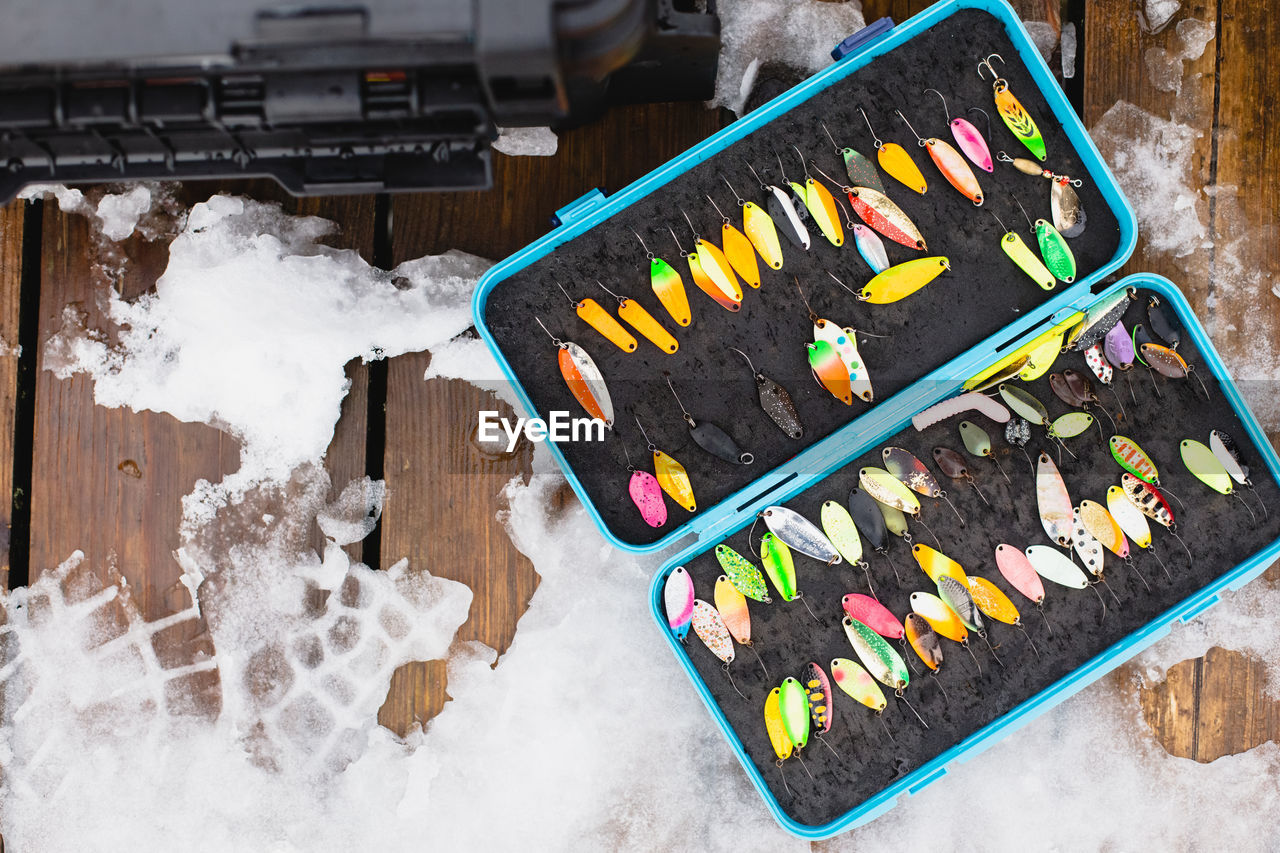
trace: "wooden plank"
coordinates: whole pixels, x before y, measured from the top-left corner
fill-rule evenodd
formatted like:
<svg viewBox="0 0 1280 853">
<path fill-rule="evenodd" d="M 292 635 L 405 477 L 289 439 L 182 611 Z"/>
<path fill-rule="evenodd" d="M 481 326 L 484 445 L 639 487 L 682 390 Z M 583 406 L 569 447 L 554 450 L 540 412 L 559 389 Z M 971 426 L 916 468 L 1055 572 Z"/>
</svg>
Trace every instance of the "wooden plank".
<svg viewBox="0 0 1280 853">
<path fill-rule="evenodd" d="M 14 455 L 15 408 L 17 397 L 18 362 L 16 350 L 19 334 L 20 289 L 22 272 L 25 205 L 20 201 L 0 208 L 0 588 L 9 589 L 9 564 Z"/>
<path fill-rule="evenodd" d="M 33 575 L 60 562 L 78 547 L 103 578 L 106 565 L 114 564 L 129 581 L 145 618 L 156 619 L 186 605 L 186 592 L 176 584 L 181 572 L 171 553 L 177 547 L 182 498 L 200 477 L 216 481 L 239 467 L 239 444 L 217 429 L 199 424 L 184 424 L 165 414 L 102 408 L 94 405 L 92 383 L 83 375 L 60 381 L 44 368 L 44 342 L 61 327 L 63 308 L 70 305 L 83 314 L 89 328 L 108 328 L 98 294 L 104 285 L 94 264 L 118 249 L 94 243 L 87 220 L 47 205 L 45 210 L 40 325 L 33 462 L 31 561 Z M 355 390 L 344 408 L 344 423 L 328 456 L 338 489 L 353 475 L 364 475 L 365 368 L 350 368 Z M 373 235 L 372 198 L 285 200 L 286 210 L 322 215 L 348 224 L 335 243 L 371 254 Z M 127 298 L 150 289 L 167 262 L 167 243 L 148 244 L 136 235 L 118 248 L 129 261 L 117 285 Z M 217 188 L 206 185 L 188 185 L 181 193 L 184 204 L 206 197 Z M 247 186 L 259 198 L 284 194 L 264 183 Z M 201 627 L 193 626 L 189 636 L 171 638 L 175 644 L 186 643 Z"/>
<path fill-rule="evenodd" d="M 1156 34 L 1143 31 L 1136 6 L 1125 4 L 1087 3 L 1085 26 L 1085 123 L 1090 129 L 1119 101 L 1128 102 L 1164 120 L 1174 116 L 1179 123 L 1187 124 L 1200 132 L 1187 156 L 1183 183 L 1190 187 L 1207 187 L 1212 183 L 1214 111 L 1215 54 L 1213 42 L 1199 59 L 1184 62 L 1181 93 L 1162 91 L 1154 85 L 1146 59 L 1148 51 L 1163 50 L 1176 53 L 1181 49 L 1175 22 Z M 1178 259 L 1169 254 L 1147 254 L 1147 235 L 1140 231 L 1137 250 L 1120 273 L 1155 272 L 1178 283 L 1200 315 L 1206 314 L 1209 291 L 1209 252 L 1196 252 Z M 1213 22 L 1219 17 L 1217 0 L 1191 0 L 1183 3 L 1176 18 Z M 1197 210 L 1203 221 L 1209 220 L 1209 197 L 1202 198 Z"/>
<path fill-rule="evenodd" d="M 495 516 L 502 507 L 498 492 L 514 476 L 527 476 L 530 456 L 527 448 L 509 459 L 485 459 L 471 441 L 477 408 L 493 408 L 491 397 L 464 382 L 421 379 L 430 358 L 420 353 L 393 359 L 389 365 L 385 467 L 388 495 L 382 523 L 381 555 L 384 566 L 407 556 L 411 565 L 470 585 L 475 595 L 468 621 L 459 631 L 459 640 L 479 640 L 501 652 L 505 650 L 538 580 L 531 565 L 513 546 Z M 495 156 L 495 187 L 489 193 L 453 193 L 400 197 L 394 200 L 394 262 L 456 248 L 496 260 L 512 253 L 549 230 L 551 212 L 597 186 L 617 190 L 719 129 L 721 116 L 696 104 L 661 104 L 614 109 L 599 122 L 560 134 L 559 152 L 551 158 Z M 415 663 L 401 668 L 395 676 L 378 721 L 399 733 L 437 714 L 446 698 L 444 665 Z"/>
<path fill-rule="evenodd" d="M 1196 739 L 1199 715 L 1199 699 L 1202 662 L 1198 659 L 1181 662 L 1168 669 L 1165 681 L 1157 685 L 1145 686 L 1139 692 L 1141 707 L 1145 718 L 1159 742 L 1170 754 L 1181 757 L 1193 757 L 1196 753 Z"/>
</svg>

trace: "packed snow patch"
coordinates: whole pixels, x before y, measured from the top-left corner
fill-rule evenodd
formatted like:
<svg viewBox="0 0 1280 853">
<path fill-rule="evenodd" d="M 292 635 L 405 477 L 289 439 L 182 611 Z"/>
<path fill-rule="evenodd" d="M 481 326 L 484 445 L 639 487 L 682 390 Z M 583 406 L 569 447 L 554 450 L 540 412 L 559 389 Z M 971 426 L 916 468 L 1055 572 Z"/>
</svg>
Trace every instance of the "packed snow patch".
<svg viewBox="0 0 1280 853">
<path fill-rule="evenodd" d="M 493 149 L 508 156 L 554 156 L 558 147 L 558 136 L 548 127 L 518 127 L 514 128 L 499 128 L 499 137 L 492 144 Z"/>
<path fill-rule="evenodd" d="M 348 387 L 343 375 L 344 365 L 355 357 L 366 361 L 421 350 L 452 337 L 470 325 L 469 296 L 487 261 L 457 252 L 414 260 L 386 273 L 371 266 L 354 251 L 333 249 L 319 242 L 333 232 L 334 224 L 315 217 L 283 217 L 278 206 L 223 195 L 193 206 L 184 229 L 170 245 L 169 264 L 152 293 L 131 302 L 109 293 L 109 317 L 119 328 L 117 343 L 71 326 L 48 341 L 47 358 L 59 377 L 88 372 L 94 379 L 95 399 L 100 405 L 167 412 L 182 420 L 208 423 L 225 429 L 242 442 L 241 483 L 286 478 L 294 468 L 324 455 Z"/>
</svg>

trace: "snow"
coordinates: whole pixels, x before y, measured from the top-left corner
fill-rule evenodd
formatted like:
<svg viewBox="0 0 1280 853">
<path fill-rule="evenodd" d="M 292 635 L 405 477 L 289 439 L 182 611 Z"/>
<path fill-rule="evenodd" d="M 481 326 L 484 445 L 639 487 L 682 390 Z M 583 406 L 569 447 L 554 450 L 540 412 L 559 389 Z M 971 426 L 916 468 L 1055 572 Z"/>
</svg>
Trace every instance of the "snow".
<svg viewBox="0 0 1280 853">
<path fill-rule="evenodd" d="M 47 198 L 56 201 L 62 211 L 90 216 L 103 236 L 112 241 L 124 240 L 133 234 L 141 219 L 153 209 L 152 190 L 147 184 L 139 184 L 121 193 L 107 193 L 95 204 L 88 201 L 82 191 L 59 185 L 37 184 L 26 187 L 19 193 L 18 198 L 30 200 Z"/>
<path fill-rule="evenodd" d="M 860 1 L 826 2 L 822 0 L 723 0 L 716 5 L 721 21 L 722 44 L 715 95 L 710 105 L 726 107 L 736 113 L 741 113 L 760 67 L 769 64 L 783 65 L 808 75 L 832 63 L 830 51 L 848 36 L 865 26 Z"/>
<path fill-rule="evenodd" d="M 1145 0 L 1145 15 L 1139 13 L 1141 23 L 1145 31 L 1152 34 L 1161 32 L 1171 22 L 1181 5 L 1180 0 Z"/>
<path fill-rule="evenodd" d="M 507 156 L 551 156 L 556 153 L 558 146 L 558 137 L 549 127 L 518 127 L 516 128 L 499 128 L 499 138 L 493 142 L 492 147 Z"/>
</svg>

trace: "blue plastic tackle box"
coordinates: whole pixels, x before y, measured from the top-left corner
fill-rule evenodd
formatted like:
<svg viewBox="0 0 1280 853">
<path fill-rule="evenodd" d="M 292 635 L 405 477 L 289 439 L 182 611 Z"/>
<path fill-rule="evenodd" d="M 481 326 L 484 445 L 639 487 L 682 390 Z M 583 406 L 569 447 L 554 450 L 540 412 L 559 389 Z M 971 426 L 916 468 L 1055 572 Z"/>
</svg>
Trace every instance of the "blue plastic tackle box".
<svg viewBox="0 0 1280 853">
<path fill-rule="evenodd" d="M 1000 0 L 945 0 L 902 24 L 879 21 L 835 47 L 837 62 L 611 197 L 596 191 L 557 212 L 559 227 L 486 273 L 474 297 L 475 324 L 530 414 L 576 408 L 558 372 L 552 336 L 580 342 L 597 359 L 615 401 L 617 420 L 605 443 L 549 447 L 603 534 L 623 550 L 649 551 L 678 546 L 650 585 L 652 615 L 778 823 L 801 838 L 822 839 L 872 819 L 1166 635 L 1175 620 L 1187 621 L 1261 573 L 1280 553 L 1280 523 L 1262 507 L 1280 507 L 1280 463 L 1185 299 L 1171 282 L 1154 275 L 1111 276 L 1134 251 L 1137 224 L 1131 208 L 1014 12 Z M 926 730 L 892 697 L 880 721 L 836 690 L 828 751 L 811 743 L 805 757 L 844 784 L 815 786 L 797 769 L 778 767 L 761 717 L 764 697 L 785 675 L 798 676 L 806 663 L 852 652 L 838 624 L 840 593 L 866 590 L 861 571 L 796 555 L 796 573 L 812 615 L 794 601 L 751 606 L 752 632 L 762 662 L 740 650 L 728 674 L 695 638 L 683 643 L 668 630 L 662 601 L 664 581 L 676 566 L 688 567 L 698 598 L 710 600 L 718 568 L 711 550 L 725 542 L 751 559 L 758 512 L 770 505 L 789 505 L 816 523 L 818 501 L 845 499 L 861 464 L 877 462 L 881 446 L 902 445 L 924 460 L 934 446 L 960 447 L 955 425 L 962 417 L 981 423 L 995 437 L 996 461 L 970 459 L 971 480 L 953 485 L 954 510 L 930 500 L 906 540 L 865 556 L 868 583 L 901 616 L 912 588 L 929 588 L 910 557 L 910 542 L 935 544 L 971 572 L 998 579 L 990 554 L 995 543 L 1043 544 L 1030 465 L 1037 450 L 1057 460 L 1074 498 L 1100 500 L 1121 475 L 1102 439 L 1105 432 L 1133 435 L 1157 462 L 1178 518 L 1178 541 L 1156 524 L 1150 550 L 1107 563 L 1105 587 L 1072 591 L 1049 584 L 1040 616 L 1010 590 L 1026 617 L 1022 632 L 993 623 L 986 647 L 973 643 L 970 657 L 951 647 L 934 680 L 921 667 L 903 696 L 930 725 Z M 998 70 L 1039 123 L 1049 149 L 1046 167 L 1082 179 L 1081 196 L 1090 219 L 1077 248 L 1080 278 L 1047 292 L 1036 287 L 997 248 L 1003 232 L 1047 208 L 1048 182 L 996 163 L 983 207 L 976 208 L 949 188 L 922 152 L 915 157 L 931 183 L 927 194 L 914 196 L 884 175 L 887 191 L 951 259 L 952 271 L 894 305 L 861 306 L 822 274 L 852 285 L 871 276 L 852 245 L 825 244 L 819 235 L 802 255 L 784 243 L 782 270 L 765 270 L 759 290 L 745 290 L 741 311 L 729 315 L 688 287 L 696 322 L 677 331 L 680 353 L 615 353 L 565 305 L 589 295 L 610 306 L 613 292 L 638 298 L 662 317 L 648 289 L 648 259 L 657 254 L 682 271 L 681 254 L 741 198 L 763 203 L 757 184 L 836 174 L 832 189 L 843 182 L 831 143 L 870 152 L 880 138 L 916 149 L 914 131 L 945 137 L 943 106 L 925 87 L 943 91 L 949 116 L 993 112 L 990 80 L 977 74 L 978 61 L 1003 50 Z M 1003 427 L 971 412 L 916 430 L 911 417 L 1026 355 L 1050 353 L 1087 310 L 1127 290 L 1126 329 L 1157 311 L 1183 334 L 1178 346 L 1196 376 L 1169 380 L 1137 365 L 1098 390 L 1094 433 L 1058 444 L 1040 432 L 1022 449 L 1003 441 Z M 844 317 L 870 336 L 861 346 L 884 398 L 844 409 L 812 380 L 796 342 L 814 313 Z M 662 531 L 643 528 L 626 496 L 627 464 L 644 467 L 649 443 L 674 451 L 713 500 L 690 513 L 668 501 L 670 519 Z M 1254 492 L 1212 493 L 1186 471 L 1177 455 L 1180 439 L 1207 441 L 1210 428 L 1232 433 L 1253 468 Z M 757 453 L 753 467 L 703 459 L 679 423 L 686 408 L 721 425 Z M 778 380 L 792 393 L 807 434 L 790 441 L 763 418 L 750 380 L 757 371 Z M 1071 368 L 1090 376 L 1080 353 L 1062 351 L 1023 372 L 1024 387 L 1059 412 L 1046 372 Z M 992 153 L 1028 154 L 997 119 L 988 130 Z M 1241 531 L 1228 542 L 1216 532 L 1226 522 Z M 754 359 L 749 369 L 730 346 Z"/>
</svg>

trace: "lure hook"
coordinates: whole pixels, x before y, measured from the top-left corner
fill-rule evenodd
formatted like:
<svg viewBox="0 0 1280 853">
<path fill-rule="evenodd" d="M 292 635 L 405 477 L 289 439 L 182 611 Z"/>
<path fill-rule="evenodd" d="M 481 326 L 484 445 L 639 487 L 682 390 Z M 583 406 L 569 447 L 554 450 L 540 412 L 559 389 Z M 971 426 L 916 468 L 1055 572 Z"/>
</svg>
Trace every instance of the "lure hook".
<svg viewBox="0 0 1280 853">
<path fill-rule="evenodd" d="M 1099 599 L 1102 609 L 1102 614 L 1100 619 L 1105 619 L 1107 610 L 1105 602 L 1101 595 L 1096 588 L 1096 582 L 1088 583 L 1088 586 L 1095 594 Z"/>
<path fill-rule="evenodd" d="M 1010 197 L 1014 200 L 1023 214 L 1028 224 L 1030 230 L 1034 231 L 1035 226 L 1030 219 L 1029 216 L 1019 200 L 1010 192 Z"/>
<path fill-rule="evenodd" d="M 981 490 L 977 485 L 973 477 L 971 475 L 966 478 L 968 483 L 975 491 L 983 501 L 985 505 L 990 506 L 989 502 L 985 497 Z"/>
<path fill-rule="evenodd" d="M 599 279 L 596 279 L 596 282 L 604 291 L 618 300 L 620 305 L 625 304 L 627 300 L 603 285 Z"/>
<path fill-rule="evenodd" d="M 1125 560 L 1127 566 L 1134 571 L 1143 583 L 1148 592 L 1151 592 L 1151 588 L 1145 577 L 1137 567 L 1135 561 L 1130 557 Z"/>
<path fill-rule="evenodd" d="M 788 795 L 794 797 L 794 795 L 790 790 L 787 784 L 783 767 L 784 762 L 779 758 L 775 763 L 779 771 L 784 785 L 784 789 Z"/>
<path fill-rule="evenodd" d="M 721 210 L 718 205 L 708 193 L 706 197 L 713 206 L 718 214 L 720 215 L 724 224 L 728 225 L 731 221 Z"/>
<path fill-rule="evenodd" d="M 806 180 L 811 180 L 810 176 L 809 176 L 807 164 L 804 156 L 796 144 L 791 144 L 791 146 L 796 152 L 801 162 L 803 170 Z"/>
<path fill-rule="evenodd" d="M 1038 659 L 1040 654 L 1034 642 L 1020 621 L 1014 623 L 1023 634 L 1025 639 L 1032 649 Z"/>
<path fill-rule="evenodd" d="M 1105 578 L 1099 575 L 1098 580 L 1108 591 L 1116 602 L 1117 608 L 1121 610 L 1121 603 L 1118 597 Z"/>
<path fill-rule="evenodd" d="M 745 199 L 740 196 L 727 178 L 721 175 L 722 180 L 733 194 L 738 205 L 738 206 L 743 207 L 746 203 Z"/>
<path fill-rule="evenodd" d="M 627 449 L 626 442 L 622 442 L 622 446 L 624 453 L 624 457 L 627 463 L 627 470 L 633 472 L 637 470 L 634 466 L 629 457 L 629 453 Z"/>
<path fill-rule="evenodd" d="M 987 114 L 985 110 L 979 107 L 971 107 L 965 112 L 972 112 L 976 111 L 982 113 L 986 120 L 986 131 L 985 136 L 989 143 L 991 140 L 990 128 L 991 124 L 989 114 Z M 1007 159 L 1011 161 L 1012 157 Z"/>
<path fill-rule="evenodd" d="M 572 306 L 576 307 L 581 304 L 578 300 L 574 300 L 568 293 L 564 286 L 559 281 L 553 277 L 553 281 L 566 297 Z"/>
<path fill-rule="evenodd" d="M 701 235 L 693 225 L 690 218 L 687 213 L 683 208 L 680 208 L 682 215 L 686 220 L 686 221 L 689 226 L 694 237 L 695 243 L 701 239 Z"/>
<path fill-rule="evenodd" d="M 854 188 L 847 185 L 841 181 L 833 178 L 820 168 L 814 160 L 810 159 L 808 162 L 822 177 L 832 184 L 840 188 L 842 192 L 851 193 Z M 849 220 L 852 224 L 852 219 Z"/>
<path fill-rule="evenodd" d="M 840 279 L 828 270 L 827 273 L 835 282 L 855 296 L 859 295 Z"/>
<path fill-rule="evenodd" d="M 950 500 L 945 490 L 941 490 L 939 495 L 948 505 L 953 511 L 960 522 L 962 527 L 967 527 L 967 520 L 961 515 L 956 507 Z"/>
<path fill-rule="evenodd" d="M 1011 233 L 1007 227 L 994 211 L 989 208 L 986 208 L 987 212 L 989 212 L 997 221 L 1006 234 Z"/>
<path fill-rule="evenodd" d="M 648 449 L 652 452 L 656 451 L 656 447 L 648 437 L 638 416 L 639 415 L 634 415 L 637 424 L 647 444 Z"/>
<path fill-rule="evenodd" d="M 878 596 L 873 586 L 869 569 L 869 564 L 863 560 L 859 560 L 857 566 L 863 571 L 869 589 L 873 598 L 879 601 Z"/>
<path fill-rule="evenodd" d="M 755 656 L 767 679 L 770 676 L 769 672 L 761 657 L 755 647 L 754 641 L 749 641 L 744 643 L 752 652 Z"/>
<path fill-rule="evenodd" d="M 630 229 L 636 237 L 644 249 L 646 254 L 647 259 L 652 260 L 655 256 L 653 252 L 648 247 L 635 229 Z"/>
<path fill-rule="evenodd" d="M 845 215 L 846 227 L 849 230 L 853 230 L 857 224 L 843 202 L 839 198 L 838 194 L 832 196 L 833 201 L 835 201 L 841 212 Z"/>
<path fill-rule="evenodd" d="M 930 92 L 934 93 L 939 97 L 943 104 L 947 122 L 950 123 L 951 120 L 947 103 L 945 98 L 940 91 L 934 88 L 927 88 L 923 90 L 922 94 Z"/>
<path fill-rule="evenodd" d="M 766 184 L 749 162 L 744 160 L 748 168 L 759 183 L 760 189 L 767 191 L 769 185 Z"/>
<path fill-rule="evenodd" d="M 927 144 L 923 138 L 919 135 L 900 109 L 895 109 L 896 114 L 908 127 L 916 138 L 920 147 L 923 147 Z"/>
<path fill-rule="evenodd" d="M 780 155 L 775 150 L 775 158 L 777 159 L 780 170 L 780 174 L 782 178 L 783 182 L 789 184 L 790 182 L 787 177 Z"/>
<path fill-rule="evenodd" d="M 755 368 L 749 357 L 746 353 L 734 347 L 728 347 L 728 349 L 738 353 L 745 359 L 754 375 L 758 375 L 758 371 Z"/>
<path fill-rule="evenodd" d="M 1004 670 L 1005 666 L 1002 661 L 996 653 L 994 648 L 990 643 L 987 632 L 984 630 L 977 632 L 978 636 L 983 639 L 993 657 L 999 666 Z"/>
<path fill-rule="evenodd" d="M 793 276 L 794 282 L 800 294 L 803 303 L 807 309 L 809 318 L 811 322 L 816 322 L 819 318 L 810 305 L 802 288 L 797 275 L 797 276 Z"/>
<path fill-rule="evenodd" d="M 934 680 L 938 686 L 940 691 L 943 695 L 948 707 L 950 703 L 949 696 L 941 681 L 934 672 L 930 671 L 929 674 Z"/>
<path fill-rule="evenodd" d="M 996 457 L 995 457 L 993 453 L 990 457 L 995 465 L 1007 482 L 1011 484 L 1011 481 Z"/>
<path fill-rule="evenodd" d="M 813 777 L 811 773 L 808 769 L 801 756 L 801 752 L 798 748 L 794 754 L 797 759 L 806 773 L 812 781 Z"/>
<path fill-rule="evenodd" d="M 563 349 L 565 345 L 563 341 L 550 332 L 540 319 L 535 315 L 535 320 L 548 335 L 556 346 Z"/>
<path fill-rule="evenodd" d="M 883 143 L 876 134 L 863 108 L 859 105 L 858 109 L 864 119 L 873 138 L 874 147 L 878 150 L 883 147 Z"/>
<path fill-rule="evenodd" d="M 942 549 L 940 541 L 936 535 L 928 525 L 923 520 L 918 514 L 915 518 L 927 531 L 934 540 L 938 550 Z M 959 516 L 958 511 L 956 516 Z M 960 519 L 963 523 L 963 518 Z"/>
<path fill-rule="evenodd" d="M 808 604 L 802 592 L 797 591 L 796 596 L 795 597 L 801 600 L 809 614 L 821 625 L 826 625 L 813 611 Z"/>
<path fill-rule="evenodd" d="M 1206 403 L 1211 399 L 1208 390 L 1203 381 L 1195 371 L 1193 365 L 1188 365 L 1186 373 L 1194 375 L 1201 388 L 1204 391 Z"/>
<path fill-rule="evenodd" d="M 759 559 L 760 555 L 755 549 L 754 541 L 754 529 L 759 520 L 760 516 L 758 513 L 755 519 L 754 518 L 748 533 L 748 544 L 754 556 L 758 557 Z"/>
<path fill-rule="evenodd" d="M 978 671 L 980 677 L 983 673 L 980 664 L 976 656 L 972 650 L 971 646 L 966 638 L 960 643 L 970 655 Z"/>
<path fill-rule="evenodd" d="M 1043 598 L 1036 606 L 1042 617 L 1050 635 L 1053 636 L 1053 631 L 1052 626 L 1048 619 L 1044 611 Z"/>
<path fill-rule="evenodd" d="M 820 734 L 815 735 L 816 739 L 829 749 L 829 750 L 838 760 L 842 758 L 840 755 L 834 748 L 830 746 Z"/>
<path fill-rule="evenodd" d="M 1256 524 L 1257 522 L 1256 514 L 1249 505 L 1243 498 L 1238 491 L 1233 489 L 1231 493 L 1235 498 L 1241 502 L 1250 513 L 1253 523 Z"/>
<path fill-rule="evenodd" d="M 917 718 L 923 727 L 927 730 L 930 728 L 928 725 L 908 700 L 904 697 L 904 692 L 902 688 L 895 689 L 895 697 L 908 707 Z"/>
<path fill-rule="evenodd" d="M 896 738 L 893 737 L 892 733 L 884 720 L 882 711 L 876 712 L 876 716 L 880 721 L 885 730 L 886 733 L 892 742 L 896 743 Z"/>
<path fill-rule="evenodd" d="M 693 418 L 685 408 L 682 403 L 675 390 L 669 375 L 664 377 L 672 393 L 675 398 L 685 420 L 687 422 L 692 426 L 693 422 Z"/>
<path fill-rule="evenodd" d="M 993 74 L 993 80 L 998 80 L 999 76 L 990 62 L 992 58 L 999 59 L 1003 65 L 1005 62 L 999 54 L 993 53 L 977 65 L 980 78 L 986 80 L 982 72 L 984 67 Z"/>
<path fill-rule="evenodd" d="M 737 687 L 729 670 L 729 664 L 726 663 L 721 666 L 722 670 L 726 675 L 731 685 L 741 698 L 746 699 L 745 695 Z"/>
<path fill-rule="evenodd" d="M 900 588 L 903 586 L 900 575 L 894 562 L 890 556 L 889 558 L 889 553 L 887 549 L 877 549 L 878 553 L 882 554 L 889 563 L 895 575 L 895 578 Z"/>
<path fill-rule="evenodd" d="M 820 121 L 820 125 L 822 126 L 825 133 L 833 146 L 835 153 L 839 154 L 843 154 L 843 149 L 837 144 L 825 123 Z"/>
<path fill-rule="evenodd" d="M 668 226 L 668 230 L 677 246 L 681 257 L 686 258 L 688 257 L 689 253 L 684 250 L 673 229 Z"/>
</svg>

